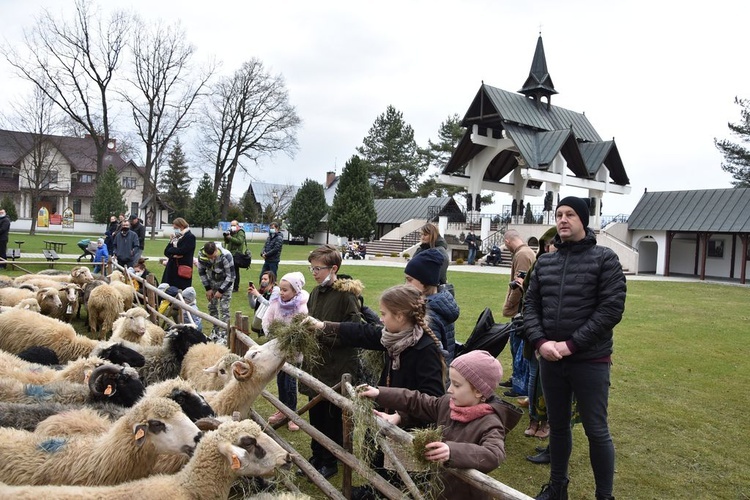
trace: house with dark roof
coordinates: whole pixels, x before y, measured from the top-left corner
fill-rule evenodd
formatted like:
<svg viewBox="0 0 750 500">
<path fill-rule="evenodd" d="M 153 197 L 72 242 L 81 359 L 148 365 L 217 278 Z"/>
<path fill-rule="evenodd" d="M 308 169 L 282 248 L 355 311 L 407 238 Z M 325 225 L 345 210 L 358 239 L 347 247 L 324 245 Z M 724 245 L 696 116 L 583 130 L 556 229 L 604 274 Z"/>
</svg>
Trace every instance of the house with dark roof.
<svg viewBox="0 0 750 500">
<path fill-rule="evenodd" d="M 25 132 L 0 130 L 0 192 L 9 194 L 15 202 L 20 219 L 29 219 L 38 215 L 32 212 L 32 191 L 29 186 L 43 186 L 42 193 L 36 204 L 36 211 L 43 207 L 53 214 L 61 214 L 68 206 L 74 211 L 76 222 L 92 222 L 91 207 L 98 177 L 95 145 L 90 138 L 83 138 L 49 135 L 41 136 Z M 125 160 L 116 151 L 116 143 L 113 139 L 110 143 L 110 150 L 104 157 L 105 164 L 112 165 L 120 176 L 123 195 L 129 213 L 145 218 L 143 203 L 144 170 L 133 162 Z M 167 208 L 157 200 L 158 209 L 157 226 L 167 222 Z M 33 165 L 43 165 L 43 179 L 33 172 Z M 45 161 L 36 160 L 42 154 Z"/>
<path fill-rule="evenodd" d="M 600 227 L 601 198 L 606 194 L 629 194 L 631 187 L 615 141 L 602 139 L 584 114 L 550 104 L 552 95 L 557 94 L 547 67 L 541 34 L 538 39 L 529 75 L 518 93 L 499 89 L 482 83 L 462 120 L 466 132 L 439 177 L 439 182 L 466 188 L 469 193 L 467 207 L 469 211 L 480 211 L 480 193 L 485 190 L 510 194 L 516 205 L 523 206 L 528 197 L 543 197 L 548 191 L 553 193 L 553 200 L 559 199 L 561 189 L 567 187 L 586 189 L 592 202 L 591 227 Z"/>
<path fill-rule="evenodd" d="M 628 227 L 632 246 L 638 250 L 638 274 L 653 273 L 666 276 L 675 275 L 693 276 L 702 279 L 709 277 L 734 280 L 745 283 L 747 274 L 747 264 L 750 259 L 750 188 L 728 188 L 684 191 L 645 192 L 628 219 Z"/>
</svg>

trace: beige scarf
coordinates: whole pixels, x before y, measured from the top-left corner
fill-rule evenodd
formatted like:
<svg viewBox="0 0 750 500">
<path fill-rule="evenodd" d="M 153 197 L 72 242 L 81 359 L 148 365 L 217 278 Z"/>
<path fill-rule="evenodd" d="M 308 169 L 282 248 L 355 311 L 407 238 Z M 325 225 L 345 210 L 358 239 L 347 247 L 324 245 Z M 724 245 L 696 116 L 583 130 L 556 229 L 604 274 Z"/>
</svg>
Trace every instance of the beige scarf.
<svg viewBox="0 0 750 500">
<path fill-rule="evenodd" d="M 423 330 L 420 326 L 416 325 L 411 329 L 393 333 L 384 328 L 381 338 L 381 343 L 386 349 L 392 360 L 392 369 L 397 371 L 400 367 L 400 354 L 408 348 L 414 345 L 420 340 L 423 335 Z"/>
</svg>

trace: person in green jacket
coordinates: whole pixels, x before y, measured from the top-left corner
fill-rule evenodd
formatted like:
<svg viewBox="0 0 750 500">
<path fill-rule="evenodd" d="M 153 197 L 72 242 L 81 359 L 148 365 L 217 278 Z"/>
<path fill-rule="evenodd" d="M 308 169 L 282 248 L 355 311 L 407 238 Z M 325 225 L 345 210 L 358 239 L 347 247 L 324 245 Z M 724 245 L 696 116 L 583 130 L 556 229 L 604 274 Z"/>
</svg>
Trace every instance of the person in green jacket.
<svg viewBox="0 0 750 500">
<path fill-rule="evenodd" d="M 244 253 L 246 246 L 246 237 L 245 232 L 238 223 L 237 219 L 230 222 L 230 228 L 228 232 L 223 232 L 224 240 L 224 247 L 234 256 L 235 253 Z M 239 292 L 240 276 L 240 271 L 238 266 L 238 262 L 235 258 L 234 262 L 235 276 L 233 287 L 233 292 Z"/>
</svg>

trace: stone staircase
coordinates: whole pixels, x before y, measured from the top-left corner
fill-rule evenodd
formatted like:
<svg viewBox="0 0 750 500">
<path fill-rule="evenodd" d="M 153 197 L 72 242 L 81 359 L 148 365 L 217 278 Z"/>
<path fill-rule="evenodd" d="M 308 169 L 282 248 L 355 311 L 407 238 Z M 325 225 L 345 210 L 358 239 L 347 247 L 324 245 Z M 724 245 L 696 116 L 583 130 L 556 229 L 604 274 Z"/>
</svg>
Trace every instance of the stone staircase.
<svg viewBox="0 0 750 500">
<path fill-rule="evenodd" d="M 393 254 L 399 254 L 402 250 L 402 244 L 401 240 L 381 239 L 367 243 L 367 255 L 379 255 L 387 257 Z"/>
</svg>

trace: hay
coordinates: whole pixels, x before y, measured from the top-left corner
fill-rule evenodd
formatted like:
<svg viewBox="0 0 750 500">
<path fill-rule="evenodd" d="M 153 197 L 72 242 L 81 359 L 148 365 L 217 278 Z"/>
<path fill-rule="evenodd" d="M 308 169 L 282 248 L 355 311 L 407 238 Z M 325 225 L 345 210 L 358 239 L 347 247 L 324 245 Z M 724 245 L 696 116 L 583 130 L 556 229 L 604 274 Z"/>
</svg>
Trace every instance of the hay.
<svg viewBox="0 0 750 500">
<path fill-rule="evenodd" d="M 321 357 L 319 344 L 314 326 L 304 321 L 308 315 L 300 314 L 296 314 L 288 324 L 280 320 L 275 320 L 270 323 L 268 333 L 270 337 L 278 339 L 278 349 L 286 355 L 287 360 L 296 361 L 299 355 L 302 355 L 305 361 L 311 366 L 319 363 Z"/>
<path fill-rule="evenodd" d="M 364 349 L 359 349 L 359 360 L 361 367 L 361 375 L 362 379 L 357 382 L 366 383 L 373 386 L 377 386 L 381 374 L 385 366 L 385 356 L 383 351 Z"/>
<path fill-rule="evenodd" d="M 373 411 L 374 403 L 372 399 L 355 396 L 352 400 L 352 411 L 351 415 L 352 423 L 352 439 L 353 453 L 361 460 L 368 464 L 372 463 L 376 449 L 375 434 L 378 428 Z"/>
<path fill-rule="evenodd" d="M 411 475 L 415 483 L 426 499 L 435 499 L 440 497 L 444 489 L 444 485 L 442 481 L 443 467 L 442 463 L 427 460 L 424 456 L 425 448 L 428 443 L 434 442 L 442 440 L 443 426 L 435 428 L 430 428 L 418 429 L 411 432 L 413 437 L 412 446 L 413 458 L 424 468 L 419 472 Z"/>
</svg>

